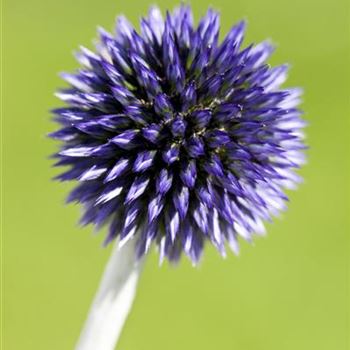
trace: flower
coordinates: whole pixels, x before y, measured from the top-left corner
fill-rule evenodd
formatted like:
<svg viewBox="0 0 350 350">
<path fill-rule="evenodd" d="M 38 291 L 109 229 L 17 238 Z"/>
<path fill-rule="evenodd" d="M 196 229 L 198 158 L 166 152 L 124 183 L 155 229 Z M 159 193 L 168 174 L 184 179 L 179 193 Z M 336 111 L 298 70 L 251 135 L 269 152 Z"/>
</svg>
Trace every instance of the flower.
<svg viewBox="0 0 350 350">
<path fill-rule="evenodd" d="M 142 19 L 139 34 L 123 16 L 117 19 L 115 35 L 99 28 L 99 38 L 95 53 L 82 46 L 76 58 L 83 67 L 73 74 L 61 74 L 71 87 L 56 93 L 68 106 L 53 110 L 55 120 L 63 127 L 49 136 L 62 141 L 61 150 L 53 156 L 58 159 L 56 166 L 70 166 L 69 170 L 56 177 L 63 181 L 77 180 L 79 184 L 69 195 L 68 202 L 78 202 L 84 205 L 85 210 L 81 220 L 82 225 L 93 223 L 97 228 L 109 224 L 106 244 L 118 236 L 121 244 L 135 236 L 138 257 L 144 255 L 154 241 L 159 248 L 161 260 L 177 261 L 183 251 L 196 264 L 200 258 L 205 241 L 210 241 L 224 256 L 226 243 L 237 253 L 239 236 L 249 241 L 253 234 L 264 234 L 264 222 L 285 208 L 286 197 L 283 188 L 294 188 L 301 178 L 293 171 L 304 162 L 303 128 L 305 124 L 298 107 L 301 89 L 280 87 L 287 77 L 287 64 L 271 68 L 265 63 L 275 48 L 267 41 L 241 49 L 246 24 L 242 21 L 233 26 L 223 41 L 219 42 L 219 14 L 210 9 L 195 27 L 190 6 L 182 5 L 163 19 L 158 8 L 151 8 L 148 17 Z"/>
</svg>

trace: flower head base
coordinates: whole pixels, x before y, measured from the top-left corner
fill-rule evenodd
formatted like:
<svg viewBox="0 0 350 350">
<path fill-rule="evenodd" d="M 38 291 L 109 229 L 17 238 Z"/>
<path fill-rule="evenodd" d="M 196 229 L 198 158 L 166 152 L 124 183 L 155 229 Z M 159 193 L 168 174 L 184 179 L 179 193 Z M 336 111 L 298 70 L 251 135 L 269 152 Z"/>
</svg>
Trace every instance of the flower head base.
<svg viewBox="0 0 350 350">
<path fill-rule="evenodd" d="M 183 250 L 195 264 L 201 255 L 205 241 L 209 240 L 224 256 L 226 242 L 236 253 L 238 235 L 249 241 L 254 233 L 264 234 L 263 220 L 268 220 L 285 208 L 286 197 L 282 188 L 293 188 L 300 178 L 292 171 L 303 163 L 303 123 L 298 108 L 300 89 L 279 89 L 286 78 L 287 65 L 270 68 L 266 63 L 274 48 L 267 42 L 242 48 L 245 23 L 241 22 L 233 27 L 223 41 L 219 42 L 219 15 L 210 9 L 195 27 L 190 7 L 183 5 L 163 19 L 158 8 L 152 8 L 147 18 L 141 19 L 141 33 L 137 32 L 124 17 L 118 17 L 114 35 L 101 29 L 96 53 L 84 48 L 76 56 L 82 67 L 77 73 L 61 75 L 72 86 L 56 94 L 69 106 L 54 110 L 55 119 L 63 127 L 49 136 L 63 141 L 56 165 L 67 165 L 71 168 L 57 178 L 63 181 L 78 180 L 79 184 L 69 195 L 68 202 L 81 202 L 85 208 L 81 224 L 110 225 L 106 243 L 119 236 L 121 244 L 135 236 L 138 256 L 145 254 L 153 241 L 159 247 L 161 259 L 177 260 Z"/>
</svg>

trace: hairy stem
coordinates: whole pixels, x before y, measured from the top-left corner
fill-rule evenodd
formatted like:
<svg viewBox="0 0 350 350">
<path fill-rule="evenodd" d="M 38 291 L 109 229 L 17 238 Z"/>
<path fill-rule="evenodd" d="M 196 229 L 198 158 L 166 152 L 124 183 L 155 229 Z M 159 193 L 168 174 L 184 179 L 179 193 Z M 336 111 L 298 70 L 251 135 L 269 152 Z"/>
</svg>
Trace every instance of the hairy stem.
<svg viewBox="0 0 350 350">
<path fill-rule="evenodd" d="M 135 241 L 131 240 L 121 247 L 115 246 L 104 272 L 99 288 L 92 305 L 87 319 L 78 342 L 75 349 L 78 350 L 113 350 L 115 347 L 134 300 L 136 289 L 143 261 L 137 261 L 135 257 Z"/>
</svg>

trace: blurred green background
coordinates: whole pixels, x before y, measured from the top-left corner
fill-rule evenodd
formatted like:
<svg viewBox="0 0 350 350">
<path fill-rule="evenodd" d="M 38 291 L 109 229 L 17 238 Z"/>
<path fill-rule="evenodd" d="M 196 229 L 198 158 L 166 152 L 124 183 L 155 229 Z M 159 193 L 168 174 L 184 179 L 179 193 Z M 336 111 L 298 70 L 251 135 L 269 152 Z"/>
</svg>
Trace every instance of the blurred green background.
<svg viewBox="0 0 350 350">
<path fill-rule="evenodd" d="M 249 23 L 246 43 L 257 42 L 269 37 L 279 45 L 271 63 L 291 62 L 292 68 L 289 84 L 305 87 L 304 108 L 310 125 L 307 130 L 309 163 L 301 172 L 306 181 L 298 191 L 290 194 L 289 210 L 268 227 L 268 237 L 256 240 L 253 246 L 242 243 L 241 255 L 236 259 L 232 254 L 225 261 L 209 246 L 199 268 L 195 269 L 184 259 L 176 269 L 165 265 L 159 268 L 156 253 L 152 253 L 145 266 L 135 304 L 122 336 L 119 349 L 150 350 L 206 349 L 283 350 L 349 350 L 349 220 L 348 191 L 349 171 L 347 164 L 349 140 L 349 0 L 236 0 L 192 1 L 197 20 L 210 4 L 222 12 L 222 33 L 227 32 L 232 23 L 246 17 Z M 3 350 L 60 350 L 73 349 L 111 249 L 101 249 L 102 235 L 93 236 L 91 228 L 79 229 L 76 224 L 79 213 L 79 207 L 62 205 L 71 185 L 63 185 L 50 180 L 57 172 L 46 158 L 58 145 L 44 137 L 46 133 L 55 129 L 47 110 L 62 104 L 53 97 L 54 90 L 63 85 L 56 73 L 64 70 L 69 71 L 78 67 L 71 53 L 81 44 L 90 46 L 97 24 L 111 30 L 116 13 L 124 13 L 136 24 L 139 17 L 147 12 L 149 1 L 86 0 L 5 0 L 3 4 L 3 136 L 3 245 L 4 299 Z M 161 0 L 161 9 L 172 8 L 177 2 Z"/>
</svg>

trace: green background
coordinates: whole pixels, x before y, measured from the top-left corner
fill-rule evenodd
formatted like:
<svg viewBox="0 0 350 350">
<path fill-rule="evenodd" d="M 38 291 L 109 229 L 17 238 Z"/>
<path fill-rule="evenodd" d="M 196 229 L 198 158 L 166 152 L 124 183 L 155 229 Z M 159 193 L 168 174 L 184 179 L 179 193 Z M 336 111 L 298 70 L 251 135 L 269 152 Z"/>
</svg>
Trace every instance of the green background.
<svg viewBox="0 0 350 350">
<path fill-rule="evenodd" d="M 222 12 L 222 33 L 227 32 L 232 23 L 242 18 L 248 18 L 247 43 L 260 41 L 269 36 L 278 46 L 271 63 L 291 62 L 292 68 L 289 84 L 305 87 L 303 110 L 310 125 L 307 130 L 309 164 L 300 172 L 306 180 L 298 191 L 290 194 L 289 210 L 268 227 L 268 236 L 256 240 L 253 246 L 243 243 L 239 258 L 230 255 L 225 261 L 209 246 L 199 268 L 195 269 L 184 259 L 176 269 L 165 264 L 159 269 L 156 253 L 149 255 L 141 280 L 137 298 L 121 339 L 119 349 L 182 350 L 188 349 L 291 350 L 349 350 L 349 221 L 348 192 L 349 170 L 347 166 L 349 131 L 349 2 L 345 0 L 236 0 L 192 1 L 197 20 L 210 4 Z M 81 44 L 90 46 L 97 24 L 111 29 L 116 14 L 123 13 L 135 23 L 148 9 L 149 1 L 73 0 L 6 0 L 3 4 L 3 140 L 3 269 L 4 275 L 3 350 L 56 350 L 72 349 L 77 338 L 110 251 L 101 248 L 102 235 L 93 236 L 91 228 L 79 229 L 76 224 L 79 213 L 79 207 L 62 205 L 70 186 L 50 181 L 57 172 L 46 157 L 58 146 L 44 136 L 55 128 L 47 111 L 61 103 L 53 97 L 54 90 L 62 84 L 56 73 L 73 70 L 77 66 L 71 53 Z M 175 1 L 161 1 L 161 9 L 173 8 Z"/>
</svg>

